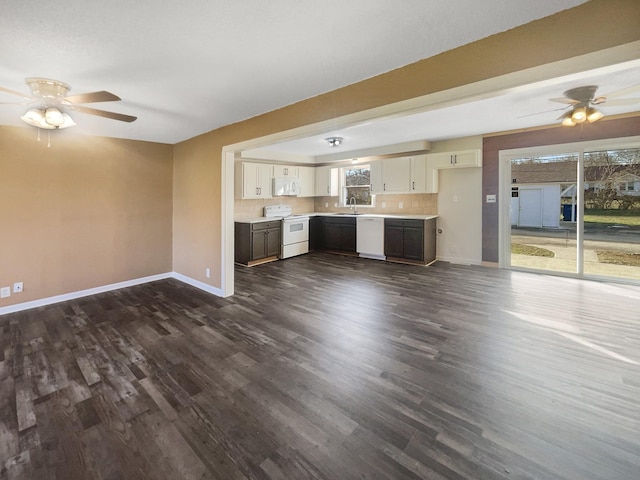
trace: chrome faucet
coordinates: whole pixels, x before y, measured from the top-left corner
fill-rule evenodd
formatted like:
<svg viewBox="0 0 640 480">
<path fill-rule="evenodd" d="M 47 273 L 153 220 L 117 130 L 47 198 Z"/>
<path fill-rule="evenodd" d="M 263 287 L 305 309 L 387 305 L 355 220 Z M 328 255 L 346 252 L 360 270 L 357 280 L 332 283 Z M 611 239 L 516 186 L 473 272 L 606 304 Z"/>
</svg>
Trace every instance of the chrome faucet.
<svg viewBox="0 0 640 480">
<path fill-rule="evenodd" d="M 349 207 L 353 209 L 353 213 L 356 214 L 357 214 L 357 209 L 356 200 L 354 196 L 352 196 L 349 200 Z"/>
</svg>

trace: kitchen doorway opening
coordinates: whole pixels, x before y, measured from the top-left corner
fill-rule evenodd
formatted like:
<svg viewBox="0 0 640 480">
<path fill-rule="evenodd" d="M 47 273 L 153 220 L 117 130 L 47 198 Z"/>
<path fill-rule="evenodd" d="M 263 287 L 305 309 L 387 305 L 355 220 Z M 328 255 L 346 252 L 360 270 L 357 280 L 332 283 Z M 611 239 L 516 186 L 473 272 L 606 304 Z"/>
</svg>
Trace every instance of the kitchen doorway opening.
<svg viewBox="0 0 640 480">
<path fill-rule="evenodd" d="M 500 152 L 500 189 L 502 200 L 500 204 L 500 266 L 508 268 L 531 270 L 581 277 L 612 279 L 640 284 L 640 138 L 608 140 L 522 149 Z"/>
</svg>

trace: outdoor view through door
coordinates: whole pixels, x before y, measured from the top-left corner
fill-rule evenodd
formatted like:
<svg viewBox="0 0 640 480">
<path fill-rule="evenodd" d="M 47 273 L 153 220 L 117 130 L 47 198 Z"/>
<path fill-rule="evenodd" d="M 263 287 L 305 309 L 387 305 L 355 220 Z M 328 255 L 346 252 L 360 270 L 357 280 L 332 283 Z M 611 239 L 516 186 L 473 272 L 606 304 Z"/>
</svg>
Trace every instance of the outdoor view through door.
<svg viewBox="0 0 640 480">
<path fill-rule="evenodd" d="M 594 150 L 511 158 L 510 243 L 510 266 L 574 273 L 580 275 L 613 277 L 640 280 L 640 148 L 619 148 Z"/>
</svg>

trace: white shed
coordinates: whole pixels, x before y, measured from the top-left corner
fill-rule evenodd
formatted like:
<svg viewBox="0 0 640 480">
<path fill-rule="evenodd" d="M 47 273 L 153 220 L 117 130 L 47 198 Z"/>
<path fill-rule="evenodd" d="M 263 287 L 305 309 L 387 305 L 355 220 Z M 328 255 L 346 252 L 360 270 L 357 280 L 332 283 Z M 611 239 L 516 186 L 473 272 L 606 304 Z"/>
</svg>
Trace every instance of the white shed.
<svg viewBox="0 0 640 480">
<path fill-rule="evenodd" d="M 561 186 L 558 184 L 524 184 L 518 185 L 512 184 L 511 207 L 511 223 L 513 226 L 530 227 L 546 227 L 559 228 L 560 214 Z"/>
</svg>

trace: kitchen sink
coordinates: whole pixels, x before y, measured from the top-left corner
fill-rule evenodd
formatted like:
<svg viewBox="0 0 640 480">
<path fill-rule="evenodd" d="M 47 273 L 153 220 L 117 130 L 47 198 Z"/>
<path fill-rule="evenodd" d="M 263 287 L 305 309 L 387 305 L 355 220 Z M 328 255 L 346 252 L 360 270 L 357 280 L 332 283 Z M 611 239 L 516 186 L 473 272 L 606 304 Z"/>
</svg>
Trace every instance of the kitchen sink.
<svg viewBox="0 0 640 480">
<path fill-rule="evenodd" d="M 342 212 L 337 212 L 332 215 L 361 215 L 361 213 Z"/>
</svg>

